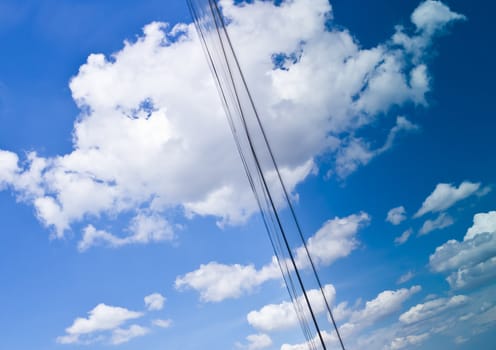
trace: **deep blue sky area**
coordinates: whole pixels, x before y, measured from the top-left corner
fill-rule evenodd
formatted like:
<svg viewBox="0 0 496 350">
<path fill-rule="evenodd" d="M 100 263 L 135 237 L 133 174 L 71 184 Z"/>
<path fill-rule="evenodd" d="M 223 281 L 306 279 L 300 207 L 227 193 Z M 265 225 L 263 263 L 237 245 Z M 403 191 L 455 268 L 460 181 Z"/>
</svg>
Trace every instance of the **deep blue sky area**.
<svg viewBox="0 0 496 350">
<path fill-rule="evenodd" d="M 383 144 L 398 115 L 405 117 L 420 129 L 398 135 L 392 147 L 344 177 L 326 175 L 333 165 L 331 153 L 315 155 L 317 171 L 297 184 L 295 207 L 306 238 L 318 231 L 327 221 L 365 212 L 370 220 L 356 231 L 354 250 L 318 270 L 323 281 L 336 287 L 336 304 L 347 302 L 348 313 L 338 323 L 362 323 L 357 333 L 349 336 L 351 348 L 360 348 L 360 341 L 375 333 L 384 346 L 371 345 L 370 349 L 393 349 L 391 342 L 413 333 L 419 341 L 406 343 L 403 348 L 491 349 L 495 341 L 496 300 L 494 296 L 496 241 L 496 121 L 493 107 L 495 74 L 494 15 L 496 4 L 489 1 L 444 0 L 444 4 L 467 19 L 450 23 L 435 38 L 425 54 L 430 84 L 424 107 L 408 102 L 375 115 L 375 121 L 356 131 L 376 147 Z M 216 215 L 190 215 L 179 205 L 160 212 L 174 228 L 173 240 L 107 247 L 103 244 L 84 251 L 77 250 L 82 231 L 90 224 L 100 229 L 129 234 L 128 222 L 136 212 L 115 208 L 97 215 L 84 214 L 58 239 L 53 237 L 54 228 L 44 225 L 31 200 L 9 178 L 2 183 L 2 170 L 8 163 L 0 163 L 0 340 L 0 349 L 16 350 L 91 349 L 281 349 L 282 344 L 303 342 L 298 326 L 274 331 L 256 327 L 247 320 L 247 314 L 268 304 L 278 304 L 289 298 L 279 279 L 273 278 L 242 290 L 239 295 L 214 302 L 201 298 L 202 287 L 174 288 L 176 279 L 209 263 L 251 265 L 257 270 L 269 263 L 273 254 L 258 212 L 242 223 L 222 225 Z M 82 113 L 73 99 L 69 84 L 91 53 L 103 53 L 108 57 L 124 48 L 124 41 L 135 42 L 146 24 L 155 21 L 178 23 L 191 21 L 185 1 L 134 0 L 26 1 L 0 0 L 0 150 L 16 153 L 24 170 L 28 151 L 49 159 L 73 152 L 73 126 Z M 349 32 L 362 50 L 389 41 L 398 24 L 415 33 L 410 17 L 422 0 L 383 1 L 332 0 L 333 19 L 330 28 Z M 447 240 L 463 241 L 477 214 L 487 214 L 487 226 L 477 234 L 489 236 L 484 258 L 474 253 L 473 260 L 437 273 L 429 259 Z M 67 329 L 79 319 L 90 318 L 89 312 L 101 303 L 143 313 L 116 324 L 79 334 L 80 339 L 65 345 L 58 337 L 70 334 Z M 362 309 L 383 291 L 409 290 L 415 286 L 422 287 L 385 314 L 369 323 Z M 412 325 L 399 320 L 412 307 L 435 300 L 443 304 L 458 294 L 470 300 Z M 451 203 L 415 218 L 415 214 L 440 184 L 450 185 L 444 201 Z M 482 282 L 456 289 L 447 279 L 450 273 L 463 272 L 478 265 Z M 423 235 L 419 233 L 426 220 L 434 220 L 446 214 L 453 222 Z M 125 330 L 137 323 L 144 333 L 112 345 L 116 330 Z M 153 310 L 144 304 L 144 297 L 157 292 L 165 297 L 165 307 Z M 451 330 L 431 331 L 433 321 L 464 318 L 466 323 L 450 323 Z M 403 205 L 404 219 L 395 224 L 385 220 L 390 210 Z M 245 337 L 264 333 L 272 342 L 259 344 Z M 464 183 L 478 187 L 465 196 L 456 197 Z M 410 229 L 412 234 L 401 244 L 394 240 Z M 171 325 L 163 328 L 152 323 L 156 320 L 171 320 Z M 489 321 L 476 320 L 476 315 L 486 312 Z M 202 168 L 190 176 L 204 176 Z M 399 277 L 412 274 L 402 282 Z"/>
</svg>

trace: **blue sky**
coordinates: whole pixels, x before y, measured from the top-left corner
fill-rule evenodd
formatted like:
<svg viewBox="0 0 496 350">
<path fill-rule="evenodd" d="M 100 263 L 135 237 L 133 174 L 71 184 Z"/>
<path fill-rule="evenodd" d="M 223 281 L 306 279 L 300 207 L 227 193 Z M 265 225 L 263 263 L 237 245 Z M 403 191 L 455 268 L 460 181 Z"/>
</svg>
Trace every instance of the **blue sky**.
<svg viewBox="0 0 496 350">
<path fill-rule="evenodd" d="M 216 91 L 193 27 L 186 6 L 185 2 L 134 1 L 0 1 L 0 224 L 0 309 L 1 348 L 12 349 L 201 349 L 298 349 L 305 345 L 272 258 L 271 248 L 246 181 Z M 322 279 L 332 300 L 348 348 L 391 349 L 426 348 L 489 349 L 494 342 L 496 230 L 494 140 L 495 123 L 490 112 L 494 81 L 491 4 L 457 1 L 330 1 L 295 0 L 275 7 L 269 2 L 232 6 L 224 0 L 232 37 L 273 146 Z M 275 66 L 271 57 L 281 54 L 296 58 Z M 336 345 L 329 327 L 326 337 L 331 347 Z"/>
</svg>

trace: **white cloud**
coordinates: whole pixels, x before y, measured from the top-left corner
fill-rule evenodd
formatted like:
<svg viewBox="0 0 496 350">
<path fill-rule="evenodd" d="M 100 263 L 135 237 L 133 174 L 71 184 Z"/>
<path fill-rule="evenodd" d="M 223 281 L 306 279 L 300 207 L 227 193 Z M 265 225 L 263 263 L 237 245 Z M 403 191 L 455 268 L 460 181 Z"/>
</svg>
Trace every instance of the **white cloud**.
<svg viewBox="0 0 496 350">
<path fill-rule="evenodd" d="M 367 326 L 395 312 L 399 311 L 404 302 L 414 294 L 421 290 L 420 286 L 416 285 L 408 289 L 404 288 L 393 291 L 394 290 L 387 290 L 378 294 L 376 298 L 366 302 L 365 307 L 361 310 L 353 312 L 350 318 L 350 323 L 342 326 L 343 330 L 349 328 L 354 329 L 354 328 Z M 352 327 L 348 326 L 353 323 Z"/>
<path fill-rule="evenodd" d="M 144 27 L 142 35 L 109 57 L 92 53 L 70 84 L 73 98 L 82 111 L 74 126 L 72 153 L 44 159 L 32 152 L 20 169 L 11 153 L 1 153 L 9 161 L 0 163 L 0 185 L 12 187 L 19 198 L 33 205 L 40 221 L 60 238 L 77 222 L 95 227 L 102 216 L 112 218 L 143 208 L 158 213 L 179 208 L 189 217 L 196 215 L 214 215 L 223 224 L 243 223 L 257 208 L 244 174 L 211 77 L 193 25 L 180 24 L 169 29 L 165 24 L 154 22 Z M 406 45 L 399 45 L 393 40 L 369 49 L 361 48 L 350 32 L 342 29 L 327 30 L 325 25 L 332 9 L 327 0 L 295 0 L 278 6 L 264 1 L 236 7 L 224 0 L 221 4 L 230 20 L 229 30 L 259 109 L 264 111 L 264 125 L 291 193 L 314 169 L 314 158 L 324 153 L 334 157 L 336 171 L 343 177 L 389 147 L 398 131 L 411 129 L 413 124 L 399 117 L 382 149 L 372 151 L 365 147 L 369 140 L 358 140 L 354 135 L 357 130 L 372 125 L 377 114 L 406 103 L 425 104 L 424 95 L 430 88 L 428 71 L 422 55 L 434 34 L 450 22 L 462 18 L 439 3 L 419 6 L 412 19 L 420 31 L 410 35 L 400 32 Z M 144 226 L 137 225 L 135 235 L 148 238 L 127 241 L 141 243 L 160 240 Z M 285 60 L 283 69 L 274 66 L 274 53 L 289 56 L 297 52 L 298 60 Z M 161 240 L 173 235 L 166 227 L 157 234 Z M 107 234 L 99 238 L 108 243 L 117 242 Z M 412 62 L 409 49 L 420 52 Z M 292 147 L 295 139 L 300 140 L 298 149 Z"/>
<path fill-rule="evenodd" d="M 113 331 L 111 339 L 111 344 L 117 345 L 120 344 L 125 343 L 136 337 L 143 336 L 149 333 L 149 329 L 138 325 L 132 325 L 128 328 L 118 328 Z"/>
<path fill-rule="evenodd" d="M 412 307 L 407 311 L 401 315 L 400 314 L 399 320 L 406 324 L 410 324 L 419 322 L 434 317 L 447 310 L 464 304 L 468 302 L 469 298 L 463 295 L 456 295 L 450 298 L 440 298 L 416 305 Z"/>
<path fill-rule="evenodd" d="M 496 211 L 491 211 L 487 213 L 479 213 L 474 216 L 473 221 L 473 225 L 467 230 L 466 237 L 468 239 L 475 237 L 477 234 L 485 232 L 491 233 L 496 231 Z"/>
<path fill-rule="evenodd" d="M 247 347 L 248 350 L 254 350 L 263 349 L 268 347 L 272 345 L 272 339 L 266 334 L 251 334 L 245 338 L 249 341 L 249 345 Z"/>
<path fill-rule="evenodd" d="M 449 273 L 447 280 L 452 288 L 456 289 L 463 288 L 469 288 L 492 279 L 496 276 L 496 232 L 496 211 L 491 211 L 487 213 L 479 213 L 474 216 L 474 225 L 468 229 L 463 241 L 451 240 L 436 248 L 435 252 L 429 257 L 429 263 L 432 270 L 436 272 L 440 272 Z"/>
<path fill-rule="evenodd" d="M 397 245 L 401 245 L 405 243 L 409 238 L 413 232 L 414 231 L 410 228 L 411 229 L 406 230 L 399 236 L 394 239 L 394 243 Z"/>
<path fill-rule="evenodd" d="M 348 256 L 357 246 L 358 242 L 356 236 L 359 229 L 367 225 L 370 221 L 369 215 L 364 212 L 357 214 L 353 214 L 342 218 L 336 217 L 328 221 L 312 236 L 308 239 L 306 245 L 310 255 L 314 263 L 320 265 L 329 265 L 338 259 Z M 296 250 L 295 260 L 298 267 L 305 268 L 311 266 L 303 246 Z"/>
<path fill-rule="evenodd" d="M 6 151 L 0 150 L 0 190 L 4 186 L 13 182 L 14 178 L 17 174 L 20 169 L 18 167 L 18 156 L 14 153 Z"/>
<path fill-rule="evenodd" d="M 392 208 L 392 209 L 388 211 L 387 215 L 386 220 L 387 221 L 394 225 L 398 225 L 405 220 L 406 220 L 406 211 L 404 207 L 403 206 L 399 206 L 399 207 Z"/>
<path fill-rule="evenodd" d="M 238 298 L 244 293 L 250 292 L 266 281 L 281 278 L 281 273 L 275 256 L 271 262 L 259 269 L 252 265 L 243 265 L 237 264 L 229 265 L 212 262 L 202 265 L 196 270 L 176 278 L 175 285 L 177 289 L 191 288 L 200 292 L 201 300 L 209 302 L 217 302 L 229 298 Z M 358 242 L 356 238 L 358 230 L 370 221 L 368 214 L 363 213 L 353 214 L 342 218 L 336 217 L 328 221 L 312 236 L 307 240 L 307 248 L 315 264 L 324 265 L 332 264 L 336 260 L 350 254 L 357 246 Z M 310 264 L 303 246 L 296 248 L 295 255 L 295 260 L 298 268 L 309 268 Z"/>
<path fill-rule="evenodd" d="M 248 323 L 255 328 L 265 332 L 269 332 L 292 328 L 298 324 L 298 318 L 293 303 L 285 301 L 279 304 L 270 304 L 264 306 L 259 310 L 249 312 L 247 316 Z M 326 311 L 326 305 L 321 293 L 320 289 L 313 289 L 308 291 L 307 292 L 307 296 L 314 312 L 317 315 Z M 333 285 L 328 284 L 322 288 L 328 302 L 332 304 L 335 297 L 335 289 Z M 299 296 L 297 303 L 306 305 L 306 302 L 303 296 Z M 306 310 L 305 306 L 302 310 Z"/>
<path fill-rule="evenodd" d="M 203 301 L 212 302 L 218 302 L 228 298 L 239 298 L 243 293 L 250 292 L 256 287 L 268 280 L 273 279 L 280 278 L 281 274 L 276 262 L 274 261 L 258 270 L 252 265 L 241 265 L 237 264 L 231 265 L 220 264 L 216 262 L 211 262 L 207 264 L 202 264 L 199 269 L 188 273 L 183 276 L 176 277 L 175 287 L 179 289 L 186 288 L 192 288 L 200 292 L 200 296 Z"/>
<path fill-rule="evenodd" d="M 171 326 L 172 322 L 172 320 L 168 319 L 154 319 L 152 322 L 153 325 L 162 328 L 168 328 Z"/>
<path fill-rule="evenodd" d="M 405 283 L 409 281 L 414 277 L 414 273 L 412 271 L 408 271 L 408 272 L 400 276 L 397 281 L 397 284 L 401 284 Z"/>
<path fill-rule="evenodd" d="M 154 293 L 144 297 L 144 301 L 146 306 L 149 311 L 155 311 L 163 309 L 166 298 L 159 293 Z"/>
<path fill-rule="evenodd" d="M 432 33 L 443 29 L 446 23 L 458 20 L 464 20 L 465 16 L 453 12 L 445 5 L 439 1 L 427 0 L 416 8 L 411 17 L 412 22 L 414 23 L 419 30 Z"/>
<path fill-rule="evenodd" d="M 445 213 L 441 213 L 436 219 L 432 220 L 426 220 L 422 226 L 419 232 L 419 235 L 423 235 L 427 234 L 432 231 L 442 229 L 451 226 L 454 222 L 453 218 Z"/>
<path fill-rule="evenodd" d="M 106 245 L 112 247 L 118 247 L 130 244 L 145 244 L 150 242 L 171 241 L 174 237 L 174 233 L 172 228 L 168 221 L 163 218 L 159 213 L 147 213 L 139 212 L 131 221 L 128 230 L 131 234 L 123 237 L 120 237 L 103 230 L 98 230 L 92 225 L 86 226 L 83 230 L 83 236 L 78 245 L 79 251 L 84 251 L 93 246 L 100 245 Z"/>
<path fill-rule="evenodd" d="M 403 349 L 407 347 L 409 348 L 413 346 L 419 345 L 429 338 L 431 334 L 427 333 L 421 333 L 423 334 L 415 335 L 410 335 L 402 337 L 398 337 L 394 339 L 393 340 L 390 345 L 389 349 L 394 350 L 396 350 Z"/>
<path fill-rule="evenodd" d="M 413 217 L 419 217 L 430 212 L 439 212 L 449 208 L 458 202 L 472 195 L 476 194 L 480 187 L 480 183 L 473 183 L 468 181 L 464 181 L 458 187 L 445 183 L 441 183 L 436 186 L 434 190 L 424 201 L 421 207 Z"/>
<path fill-rule="evenodd" d="M 344 140 L 336 156 L 336 174 L 342 179 L 358 169 L 359 166 L 366 165 L 370 160 L 392 148 L 397 136 L 402 132 L 419 130 L 419 127 L 409 121 L 405 117 L 397 116 L 396 125 L 391 129 L 383 146 L 373 150 L 371 150 L 369 144 L 362 139 L 353 137 Z"/>
<path fill-rule="evenodd" d="M 339 327 L 340 332 L 346 344 L 352 343 L 356 343 L 358 337 L 363 330 L 380 320 L 393 314 L 400 310 L 404 302 L 413 295 L 421 290 L 421 286 L 414 286 L 408 289 L 388 290 L 379 293 L 374 299 L 367 301 L 362 309 L 353 311 L 348 322 Z M 325 342 L 329 346 L 338 346 L 336 334 L 323 331 L 321 333 Z M 308 349 L 308 343 L 302 343 L 293 345 L 287 344 L 283 344 L 280 350 L 301 350 Z M 380 347 L 369 347 L 357 346 L 357 348 L 384 348 L 384 344 Z"/>
<path fill-rule="evenodd" d="M 88 318 L 77 318 L 70 327 L 66 329 L 66 335 L 57 338 L 58 343 L 66 344 L 71 343 L 78 343 L 83 335 L 84 336 L 91 335 L 98 332 L 116 329 L 128 320 L 140 318 L 144 315 L 140 312 L 134 312 L 121 307 L 108 306 L 102 303 L 98 305 L 87 314 L 89 314 Z"/>
</svg>

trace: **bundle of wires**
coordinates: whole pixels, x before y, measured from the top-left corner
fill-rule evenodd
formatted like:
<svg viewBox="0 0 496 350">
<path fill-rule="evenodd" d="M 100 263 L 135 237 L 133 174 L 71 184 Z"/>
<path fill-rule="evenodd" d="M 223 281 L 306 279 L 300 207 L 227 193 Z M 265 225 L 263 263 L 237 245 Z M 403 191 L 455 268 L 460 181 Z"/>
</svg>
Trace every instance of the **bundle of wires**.
<svg viewBox="0 0 496 350">
<path fill-rule="evenodd" d="M 328 349 L 322 332 L 326 327 L 321 326 L 322 320 L 317 317 L 313 304 L 309 298 L 308 291 L 313 286 L 320 290 L 319 297 L 325 306 L 342 349 L 345 349 L 329 304 L 308 249 L 287 190 L 284 184 L 266 133 L 233 47 L 221 9 L 216 0 L 187 0 L 199 36 L 212 73 L 214 77 L 246 174 L 260 209 L 265 226 L 297 315 L 309 349 Z M 298 254 L 298 259 L 295 259 L 294 247 L 299 247 L 303 254 Z M 267 181 L 267 174 L 275 174 L 276 181 Z M 310 267 L 310 271 L 301 271 L 303 266 Z M 282 210 L 287 210 L 290 215 L 283 215 Z"/>
</svg>

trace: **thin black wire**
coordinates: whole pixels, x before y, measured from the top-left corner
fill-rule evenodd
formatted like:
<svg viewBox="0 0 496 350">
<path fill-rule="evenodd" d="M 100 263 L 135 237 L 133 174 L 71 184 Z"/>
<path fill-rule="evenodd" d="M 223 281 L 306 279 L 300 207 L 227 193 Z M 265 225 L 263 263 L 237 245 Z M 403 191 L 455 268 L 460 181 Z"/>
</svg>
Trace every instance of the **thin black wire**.
<svg viewBox="0 0 496 350">
<path fill-rule="evenodd" d="M 276 162 L 272 149 L 270 146 L 268 139 L 252 97 L 251 93 L 247 85 L 246 80 L 242 71 L 236 54 L 228 33 L 226 27 L 223 17 L 220 13 L 216 0 L 209 0 L 209 3 L 213 3 L 219 15 L 219 17 L 222 22 L 222 27 L 224 31 L 237 66 L 246 92 L 255 115 L 273 164 L 280 182 L 282 186 L 285 197 L 288 204 L 294 221 L 297 227 L 297 230 L 301 239 L 308 258 L 311 264 L 312 269 L 314 273 L 326 305 L 326 307 L 330 315 L 332 322 L 337 334 L 342 349 L 345 350 L 344 344 L 343 342 L 332 312 L 328 301 L 323 290 L 322 284 L 316 270 L 315 265 L 309 251 L 293 206 L 290 199 L 285 185 Z"/>
<path fill-rule="evenodd" d="M 282 235 L 295 272 L 311 315 L 314 325 L 316 329 L 324 350 L 326 349 L 325 343 L 323 339 L 312 307 L 305 288 L 299 271 L 296 265 L 292 251 L 286 236 L 281 222 L 276 210 L 274 202 L 263 174 L 260 175 L 271 206 L 273 210 L 278 226 Z M 227 38 L 227 35 L 225 25 L 219 10 L 215 1 L 209 0 L 210 7 L 213 16 L 224 57 L 228 61 L 227 55 L 221 37 L 220 31 L 222 28 Z M 253 145 L 253 141 L 249 131 L 239 97 L 235 86 L 233 86 L 237 104 L 241 113 L 241 117 L 244 126 L 245 132 L 249 142 L 251 152 L 254 157 L 258 170 L 261 173 L 261 165 Z M 227 61 L 227 68 L 232 82 L 234 82 L 234 78 L 229 64 Z M 235 59 L 236 64 L 238 62 L 233 51 L 231 51 Z M 229 39 L 228 40 L 231 50 L 233 49 Z M 238 64 L 239 73 L 241 73 L 239 68 Z M 219 20 L 220 24 L 216 21 Z M 217 17 L 215 12 L 215 10 L 217 13 Z"/>
<path fill-rule="evenodd" d="M 201 38 L 202 47 L 205 54 L 208 58 L 210 68 L 217 81 L 220 81 L 219 75 L 215 66 L 209 48 L 205 45 L 206 41 L 202 30 L 199 25 L 199 17 L 191 3 L 188 0 L 188 7 L 195 21 L 195 26 Z M 235 142 L 251 187 L 259 207 L 263 207 L 257 193 L 253 178 L 249 170 L 247 162 L 244 155 L 241 151 L 241 147 L 239 140 L 236 136 L 237 132 L 233 124 L 232 116 L 229 115 L 228 119 L 231 130 L 235 136 Z M 278 264 L 285 281 L 285 284 L 289 294 L 291 295 L 291 290 L 296 296 L 296 292 L 294 288 L 294 283 L 289 272 L 286 260 L 282 258 L 282 263 Z M 264 224 L 269 235 L 268 236 L 274 251 L 276 252 L 276 256 L 282 256 L 282 247 L 279 240 L 279 251 L 274 240 L 274 239 L 270 233 L 271 231 L 268 226 L 268 221 L 263 210 L 261 212 Z M 227 99 L 223 90 L 216 84 L 223 103 L 227 112 L 230 114 L 228 107 Z M 311 335 L 307 325 L 304 331 L 307 340 L 311 341 Z M 301 324 L 305 323 L 300 311 L 297 316 Z M 273 218 L 269 216 L 273 225 L 274 225 Z M 301 312 L 301 305 L 298 306 Z M 284 263 L 285 270 L 282 268 Z M 265 190 L 263 193 L 266 196 Z M 295 302 L 300 303 L 295 300 Z"/>
<path fill-rule="evenodd" d="M 220 10 L 215 0 L 209 0 L 209 2 L 214 3 L 220 19 L 222 22 L 222 27 L 224 31 L 234 58 L 238 67 L 240 75 L 254 113 L 262 134 L 276 172 L 283 189 L 284 195 L 288 204 L 299 235 L 303 243 L 307 256 L 310 261 L 311 266 L 317 280 L 318 285 L 324 299 L 325 303 L 338 337 L 340 343 L 343 350 L 345 350 L 345 348 L 335 320 L 322 286 L 322 284 L 316 270 L 315 265 L 308 249 L 301 227 L 290 199 L 288 193 L 277 164 L 266 134 L 252 96 L 243 73 L 240 67 L 238 59 L 229 35 L 227 31 L 223 16 L 220 14 Z"/>
<path fill-rule="evenodd" d="M 272 208 L 272 212 L 276 218 L 277 224 L 283 237 L 289 255 L 303 293 L 323 347 L 326 349 L 325 344 L 323 340 L 299 272 L 297 267 L 274 203 L 267 184 L 261 169 L 261 166 L 253 146 L 253 142 L 249 131 L 236 87 L 234 83 L 234 78 L 229 64 L 229 60 L 226 53 L 220 31 L 222 29 L 229 45 L 233 56 L 251 105 L 255 114 L 258 125 L 262 132 L 263 138 L 269 152 L 272 163 L 275 168 L 279 180 L 282 186 L 285 198 L 290 208 L 291 213 L 317 281 L 337 335 L 343 350 L 345 349 L 335 321 L 327 299 L 323 290 L 321 282 L 316 272 L 315 266 L 309 252 L 292 204 L 282 178 L 264 129 L 249 90 L 244 76 L 240 68 L 239 62 L 235 53 L 229 36 L 227 32 L 224 20 L 218 7 L 216 1 L 208 0 L 221 46 L 223 55 L 226 61 L 229 77 L 233 85 L 233 96 L 237 103 L 237 109 L 241 117 L 252 154 L 255 160 L 259 179 L 263 184 L 263 192 L 265 199 L 269 201 Z M 220 79 L 199 24 L 200 19 L 193 7 L 190 0 L 188 0 L 188 4 L 196 25 L 197 31 L 201 34 L 202 45 L 209 59 L 210 67 L 220 86 L 220 80 Z M 243 165 L 247 174 L 251 187 L 255 194 L 258 205 L 262 208 L 247 162 L 243 155 L 235 127 L 233 124 L 232 115 L 228 115 L 231 129 L 235 137 L 237 147 L 242 159 Z M 279 265 L 284 277 L 289 277 L 289 281 L 285 280 L 289 293 L 301 310 L 289 269 L 286 259 L 278 259 Z M 268 227 L 267 219 L 262 209 L 262 217 L 266 228 L 269 234 L 269 238 L 272 246 L 277 255 L 279 255 L 273 238 Z M 222 89 L 222 87 L 218 86 L 226 111 L 230 114 L 226 97 Z M 313 343 L 313 339 L 308 339 L 310 335 L 306 324 L 304 332 L 307 339 Z M 276 235 L 277 240 L 279 244 L 279 254 L 282 250 L 280 237 Z M 275 226 L 274 218 L 269 215 L 272 223 Z M 287 274 L 285 274 L 282 267 L 283 262 Z M 294 299 L 290 290 L 290 286 L 295 296 Z M 300 319 L 302 326 L 304 322 Z"/>
</svg>

